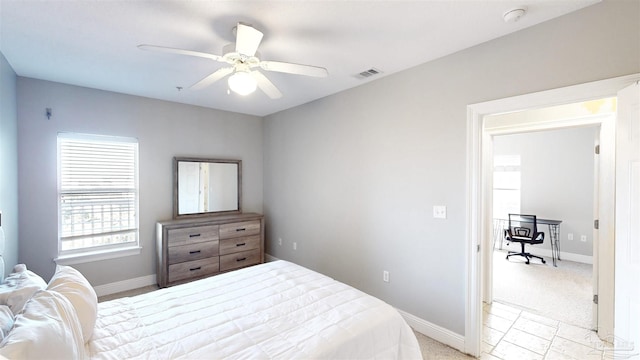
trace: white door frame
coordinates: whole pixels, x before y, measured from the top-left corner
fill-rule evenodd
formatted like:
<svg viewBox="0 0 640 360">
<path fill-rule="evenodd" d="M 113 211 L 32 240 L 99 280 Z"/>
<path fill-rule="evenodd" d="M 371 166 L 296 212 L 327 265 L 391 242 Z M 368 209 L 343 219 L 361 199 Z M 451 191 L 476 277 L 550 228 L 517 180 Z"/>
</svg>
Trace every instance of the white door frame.
<svg viewBox="0 0 640 360">
<path fill-rule="evenodd" d="M 478 357 L 481 353 L 482 317 L 482 284 L 483 258 L 487 252 L 492 235 L 492 221 L 489 217 L 491 204 L 486 189 L 488 175 L 492 172 L 487 167 L 487 161 L 482 160 L 490 158 L 492 148 L 491 135 L 484 131 L 484 116 L 488 115 L 578 102 L 616 96 L 617 91 L 634 82 L 640 80 L 640 73 L 626 76 L 583 84 L 470 105 L 467 108 L 467 192 L 466 261 L 467 269 L 465 323 L 465 352 Z M 600 268 L 607 268 L 608 264 L 603 264 L 603 260 L 610 257 L 611 275 L 610 284 L 613 284 L 613 245 L 608 249 L 604 249 L 605 253 L 600 252 Z M 600 311 L 611 311 L 610 318 L 613 319 L 613 288 L 609 300 L 600 296 Z M 613 234 L 613 226 L 602 231 L 602 217 L 601 219 L 601 234 Z M 600 249 L 604 248 L 604 236 L 600 236 Z M 605 332 L 613 333 L 613 323 L 611 319 L 611 329 L 601 329 Z M 545 124 L 540 124 L 535 129 L 544 129 Z M 606 209 L 600 213 L 601 217 Z"/>
</svg>

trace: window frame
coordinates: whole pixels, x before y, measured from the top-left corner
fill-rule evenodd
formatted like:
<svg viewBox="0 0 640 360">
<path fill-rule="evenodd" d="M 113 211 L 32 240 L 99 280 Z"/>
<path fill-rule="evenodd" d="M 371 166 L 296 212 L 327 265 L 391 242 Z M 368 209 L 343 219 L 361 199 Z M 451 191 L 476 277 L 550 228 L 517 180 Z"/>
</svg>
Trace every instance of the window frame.
<svg viewBox="0 0 640 360">
<path fill-rule="evenodd" d="M 139 179 L 139 143 L 137 138 L 88 134 L 79 133 L 59 132 L 57 136 L 57 205 L 58 209 L 57 256 L 54 261 L 59 264 L 67 265 L 121 257 L 140 254 L 141 250 L 140 241 L 140 225 L 139 198 L 140 194 Z M 134 235 L 136 241 L 118 244 L 109 244 L 101 246 L 96 246 L 67 250 L 62 249 L 62 231 L 63 226 L 62 221 L 62 197 L 64 193 L 62 190 L 62 172 L 61 149 L 62 143 L 66 140 L 76 140 L 89 142 L 118 143 L 129 143 L 134 144 L 134 188 L 133 192 L 134 196 L 135 230 Z M 96 191 L 87 191 L 87 193 L 95 193 Z"/>
<path fill-rule="evenodd" d="M 496 193 L 499 191 L 504 193 L 508 192 L 513 192 L 516 196 L 512 196 L 518 199 L 517 203 L 518 203 L 517 209 L 507 209 L 507 212 L 520 213 L 522 206 L 522 177 L 521 164 L 522 162 L 521 155 L 517 154 L 518 155 L 495 155 L 492 174 L 493 180 L 492 194 L 493 202 L 492 206 L 493 210 L 493 219 L 506 219 L 506 214 L 498 214 L 496 203 L 498 197 Z M 518 173 L 518 179 L 517 186 L 512 185 L 510 186 L 496 186 L 497 180 L 496 182 L 497 173 Z"/>
</svg>

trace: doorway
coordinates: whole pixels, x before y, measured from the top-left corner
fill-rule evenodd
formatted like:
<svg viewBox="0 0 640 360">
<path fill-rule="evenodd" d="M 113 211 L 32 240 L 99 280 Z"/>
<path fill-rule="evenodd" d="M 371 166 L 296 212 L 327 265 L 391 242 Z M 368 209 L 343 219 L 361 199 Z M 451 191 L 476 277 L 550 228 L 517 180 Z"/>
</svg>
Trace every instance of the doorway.
<svg viewBox="0 0 640 360">
<path fill-rule="evenodd" d="M 593 256 L 597 231 L 593 229 L 594 205 L 597 194 L 594 190 L 597 176 L 594 149 L 599 126 L 591 125 L 593 119 L 586 119 L 587 125 L 533 132 L 518 132 L 493 137 L 493 186 L 488 195 L 492 195 L 492 218 L 495 227 L 493 245 L 488 252 L 485 277 L 482 281 L 486 284 L 483 301 L 491 305 L 494 300 L 542 316 L 586 329 L 594 329 L 592 312 L 593 280 L 598 275 L 593 266 Z M 524 258 L 517 256 L 505 259 L 507 251 L 520 251 L 520 244 L 504 242 L 503 230 L 509 213 L 534 214 L 538 219 L 537 230 L 544 233 L 543 243 L 535 245 L 526 245 L 526 251 L 546 259 L 546 264 L 535 258 L 527 265 Z M 575 104 L 575 111 L 570 112 L 577 118 L 588 113 L 590 118 L 599 113 L 611 113 L 602 121 L 614 121 L 615 97 L 598 103 L 602 106 L 593 106 L 593 102 Z M 560 259 L 553 261 L 552 240 L 560 250 Z M 509 117 L 526 116 L 540 117 L 525 111 L 520 113 L 510 113 Z M 558 113 L 558 107 L 535 110 Z M 545 223 L 550 219 L 561 224 L 552 226 Z M 487 131 L 490 131 L 491 118 L 487 117 Z M 552 239 L 550 228 L 557 231 Z"/>
<path fill-rule="evenodd" d="M 465 336 L 465 352 L 477 356 L 481 354 L 482 324 L 482 300 L 486 285 L 482 280 L 487 270 L 484 266 L 492 236 L 491 208 L 486 189 L 491 168 L 485 159 L 491 158 L 491 135 L 484 130 L 484 116 L 491 114 L 497 114 L 517 111 L 521 109 L 533 109 L 594 99 L 616 96 L 619 90 L 638 80 L 638 74 L 628 76 L 568 87 L 505 99 L 470 105 L 468 113 L 467 161 L 468 171 L 468 200 L 467 237 L 468 241 L 467 254 L 467 298 Z M 599 271 L 599 319 L 598 326 L 599 333 L 613 334 L 613 240 L 614 220 L 613 213 L 615 186 L 615 179 L 603 177 L 600 182 L 600 199 L 604 198 L 609 200 L 598 202 L 599 208 L 598 212 L 601 236 L 598 240 L 597 260 Z M 615 124 L 601 122 L 601 156 L 605 150 L 599 165 L 601 173 L 614 173 L 615 169 L 613 158 L 615 147 Z M 558 127 L 558 122 L 552 125 L 543 123 L 523 123 L 516 125 L 519 131 L 545 130 L 551 127 Z M 576 126 L 576 119 L 564 119 L 560 121 L 564 127 Z"/>
</svg>

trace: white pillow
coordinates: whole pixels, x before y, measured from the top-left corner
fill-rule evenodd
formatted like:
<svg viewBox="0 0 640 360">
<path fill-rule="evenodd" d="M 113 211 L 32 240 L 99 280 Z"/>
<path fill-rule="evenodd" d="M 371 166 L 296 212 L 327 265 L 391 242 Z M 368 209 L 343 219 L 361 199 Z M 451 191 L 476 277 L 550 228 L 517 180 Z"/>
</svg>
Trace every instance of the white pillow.
<svg viewBox="0 0 640 360">
<path fill-rule="evenodd" d="M 14 317 L 12 312 L 8 306 L 4 305 L 0 305 L 0 340 L 4 339 L 8 334 L 14 324 Z"/>
<path fill-rule="evenodd" d="M 3 280 L 2 285 L 19 286 L 26 283 L 36 285 L 43 285 L 46 287 L 46 282 L 39 276 L 33 272 L 27 269 L 26 264 L 16 264 L 14 268 L 11 274 L 10 274 Z"/>
<path fill-rule="evenodd" d="M 53 291 L 41 290 L 28 301 L 22 313 L 16 316 L 14 327 L 2 343 L 0 350 L 0 355 L 10 359 L 84 359 L 86 356 L 80 323 L 70 302 L 66 297 Z"/>
<path fill-rule="evenodd" d="M 85 343 L 89 341 L 93 333 L 97 317 L 97 296 L 94 289 L 82 274 L 75 269 L 69 266 L 57 265 L 55 273 L 47 286 L 47 290 L 55 291 L 67 297 L 74 307 L 81 324 L 83 336 Z"/>
<path fill-rule="evenodd" d="M 25 264 L 19 264 L 14 267 L 14 271 L 0 284 L 0 305 L 8 305 L 15 316 L 23 309 L 24 305 L 32 296 L 37 291 L 46 288 L 47 284 L 41 277 L 29 270 L 27 270 Z"/>
</svg>

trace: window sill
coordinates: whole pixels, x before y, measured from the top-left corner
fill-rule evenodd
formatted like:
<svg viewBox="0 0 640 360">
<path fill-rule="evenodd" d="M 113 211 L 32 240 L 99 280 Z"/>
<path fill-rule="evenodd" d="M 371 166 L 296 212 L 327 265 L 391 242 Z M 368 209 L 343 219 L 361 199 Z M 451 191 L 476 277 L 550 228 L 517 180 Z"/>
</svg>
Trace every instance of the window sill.
<svg viewBox="0 0 640 360">
<path fill-rule="evenodd" d="M 138 246 L 131 247 L 113 250 L 90 252 L 80 254 L 66 255 L 60 256 L 54 259 L 55 263 L 61 265 L 70 265 L 104 260 L 136 255 L 140 254 L 142 247 Z"/>
</svg>

